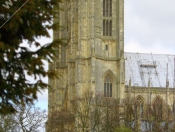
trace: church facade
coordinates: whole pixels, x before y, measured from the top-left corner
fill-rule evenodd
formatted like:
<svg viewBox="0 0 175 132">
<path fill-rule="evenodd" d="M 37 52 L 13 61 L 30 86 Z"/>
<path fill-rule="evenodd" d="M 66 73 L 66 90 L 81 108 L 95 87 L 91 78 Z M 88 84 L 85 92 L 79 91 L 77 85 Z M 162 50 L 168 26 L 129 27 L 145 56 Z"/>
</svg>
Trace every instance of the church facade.
<svg viewBox="0 0 175 132">
<path fill-rule="evenodd" d="M 66 38 L 66 46 L 63 45 L 58 49 L 57 60 L 51 64 L 49 64 L 49 69 L 58 71 L 60 75 L 59 79 L 55 80 L 48 79 L 52 89 L 49 91 L 48 104 L 49 114 L 60 109 L 60 108 L 69 106 L 69 101 L 73 100 L 77 97 L 82 97 L 82 92 L 89 88 L 95 94 L 99 93 L 106 97 L 110 98 L 111 97 L 117 99 L 120 104 L 122 104 L 125 98 L 130 98 L 139 101 L 142 105 L 143 103 L 150 104 L 164 102 L 172 106 L 175 98 L 174 94 L 175 80 L 175 56 L 171 55 L 158 55 L 150 54 L 128 53 L 124 53 L 124 0 L 70 0 L 70 2 L 63 2 L 60 6 L 62 9 L 54 21 L 59 23 L 64 28 L 59 31 L 54 31 L 54 38 Z"/>
</svg>

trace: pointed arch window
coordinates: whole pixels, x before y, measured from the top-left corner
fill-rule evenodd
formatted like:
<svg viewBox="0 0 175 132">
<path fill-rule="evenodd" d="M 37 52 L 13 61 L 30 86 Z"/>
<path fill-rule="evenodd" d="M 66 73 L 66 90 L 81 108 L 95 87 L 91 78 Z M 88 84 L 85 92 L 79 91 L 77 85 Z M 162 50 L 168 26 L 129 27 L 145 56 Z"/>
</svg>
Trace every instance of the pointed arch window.
<svg viewBox="0 0 175 132">
<path fill-rule="evenodd" d="M 112 84 L 110 76 L 106 76 L 104 84 L 104 97 L 112 97 Z"/>
<path fill-rule="evenodd" d="M 157 120 L 161 120 L 163 115 L 163 103 L 162 99 L 159 98 L 161 97 L 157 97 L 154 102 L 153 106 L 155 119 Z"/>
<path fill-rule="evenodd" d="M 138 98 L 137 96 L 136 103 L 137 112 L 138 116 L 142 118 L 143 116 L 144 105 L 144 101 L 142 97 L 140 95 Z"/>
</svg>

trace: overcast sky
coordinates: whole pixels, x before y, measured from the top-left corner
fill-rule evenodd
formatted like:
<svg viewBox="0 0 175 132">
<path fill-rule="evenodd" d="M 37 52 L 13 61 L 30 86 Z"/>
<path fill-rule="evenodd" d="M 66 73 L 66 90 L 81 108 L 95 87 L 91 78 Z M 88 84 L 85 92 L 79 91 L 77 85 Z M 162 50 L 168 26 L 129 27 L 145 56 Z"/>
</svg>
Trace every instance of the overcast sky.
<svg viewBox="0 0 175 132">
<path fill-rule="evenodd" d="M 174 54 L 175 52 L 175 0 L 125 0 L 125 52 L 137 52 L 167 54 Z"/>
<path fill-rule="evenodd" d="M 125 0 L 125 52 L 133 52 L 163 54 L 175 54 L 175 0 Z M 47 99 L 47 91 L 46 91 L 42 93 L 44 94 L 39 94 L 39 97 L 38 106 L 47 109 L 47 104 L 48 106 Z M 45 38 L 41 40 L 44 43 L 49 42 L 52 40 L 50 38 L 49 40 Z"/>
</svg>

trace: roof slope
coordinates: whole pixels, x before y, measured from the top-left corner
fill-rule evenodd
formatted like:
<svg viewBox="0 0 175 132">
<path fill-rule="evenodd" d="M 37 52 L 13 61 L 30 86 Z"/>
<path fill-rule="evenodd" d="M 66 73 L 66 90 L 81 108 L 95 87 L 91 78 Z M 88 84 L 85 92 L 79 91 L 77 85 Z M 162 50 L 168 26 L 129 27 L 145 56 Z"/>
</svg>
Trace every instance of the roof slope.
<svg viewBox="0 0 175 132">
<path fill-rule="evenodd" d="M 128 85 L 129 83 L 129 79 L 131 79 L 132 86 L 136 86 L 147 87 L 148 85 L 148 81 L 150 78 L 150 86 L 153 87 L 166 87 L 166 81 L 169 80 L 169 87 L 171 88 L 175 87 L 175 55 L 169 55 L 155 54 L 137 53 L 131 53 L 125 52 L 125 84 Z"/>
</svg>

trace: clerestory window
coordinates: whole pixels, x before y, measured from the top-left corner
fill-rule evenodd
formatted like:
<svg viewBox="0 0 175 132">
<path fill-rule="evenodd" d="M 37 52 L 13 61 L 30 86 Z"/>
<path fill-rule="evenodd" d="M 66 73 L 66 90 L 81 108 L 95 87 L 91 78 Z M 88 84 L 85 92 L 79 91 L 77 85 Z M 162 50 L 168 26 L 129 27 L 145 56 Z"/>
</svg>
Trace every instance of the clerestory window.
<svg viewBox="0 0 175 132">
<path fill-rule="evenodd" d="M 108 75 L 105 79 L 104 86 L 104 97 L 112 97 L 112 84 L 111 79 Z"/>
</svg>

